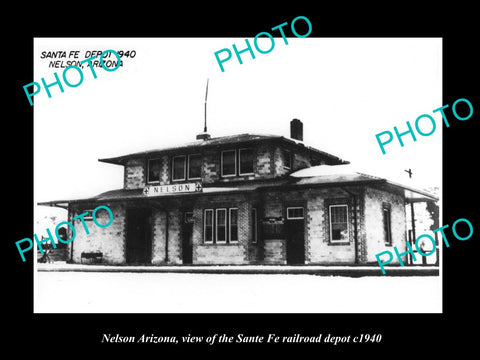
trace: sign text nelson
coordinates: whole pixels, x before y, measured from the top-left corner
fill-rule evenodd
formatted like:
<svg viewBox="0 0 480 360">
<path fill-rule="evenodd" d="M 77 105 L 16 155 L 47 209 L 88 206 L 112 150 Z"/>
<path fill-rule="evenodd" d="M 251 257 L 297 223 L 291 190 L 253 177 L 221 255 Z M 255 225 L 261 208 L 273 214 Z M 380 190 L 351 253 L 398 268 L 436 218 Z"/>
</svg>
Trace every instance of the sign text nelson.
<svg viewBox="0 0 480 360">
<path fill-rule="evenodd" d="M 157 196 L 177 193 L 202 192 L 202 184 L 198 182 L 196 183 L 190 183 L 170 185 L 164 185 L 146 186 L 143 190 L 143 194 L 147 196 Z"/>
</svg>

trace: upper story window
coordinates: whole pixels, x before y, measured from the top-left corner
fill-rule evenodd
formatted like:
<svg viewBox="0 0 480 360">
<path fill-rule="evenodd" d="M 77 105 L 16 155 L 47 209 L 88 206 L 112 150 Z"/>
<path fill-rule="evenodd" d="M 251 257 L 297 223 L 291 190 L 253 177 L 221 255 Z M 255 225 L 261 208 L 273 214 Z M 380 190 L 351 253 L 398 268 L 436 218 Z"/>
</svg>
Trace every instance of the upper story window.
<svg viewBox="0 0 480 360">
<path fill-rule="evenodd" d="M 284 166 L 285 168 L 290 169 L 292 168 L 292 152 L 288 150 L 283 150 Z"/>
<path fill-rule="evenodd" d="M 185 154 L 180 156 L 174 156 L 172 159 L 172 180 L 175 181 L 181 181 L 186 179 L 186 158 Z"/>
<path fill-rule="evenodd" d="M 193 180 L 197 180 L 201 179 L 202 168 L 203 162 L 203 158 L 201 154 L 191 154 L 187 156 L 186 155 L 172 156 L 172 180 L 175 181 Z"/>
<path fill-rule="evenodd" d="M 201 179 L 201 172 L 203 159 L 201 154 L 190 154 L 192 155 L 188 155 L 188 179 Z"/>
<path fill-rule="evenodd" d="M 235 176 L 236 174 L 236 150 L 227 150 L 221 152 L 221 174 L 223 177 L 230 176 Z"/>
<path fill-rule="evenodd" d="M 254 158 L 254 156 L 253 149 L 249 148 L 250 149 L 240 149 L 239 152 L 239 174 L 242 175 L 253 174 L 254 170 L 253 162 Z"/>
<path fill-rule="evenodd" d="M 254 150 L 250 148 L 245 148 L 237 150 L 226 150 L 221 152 L 221 177 L 227 177 L 239 175 L 250 175 L 254 174 Z M 238 159 L 236 158 L 238 153 Z"/>
<path fill-rule="evenodd" d="M 149 159 L 147 163 L 148 170 L 147 173 L 147 183 L 158 182 L 160 181 L 160 179 L 161 159 Z"/>
</svg>

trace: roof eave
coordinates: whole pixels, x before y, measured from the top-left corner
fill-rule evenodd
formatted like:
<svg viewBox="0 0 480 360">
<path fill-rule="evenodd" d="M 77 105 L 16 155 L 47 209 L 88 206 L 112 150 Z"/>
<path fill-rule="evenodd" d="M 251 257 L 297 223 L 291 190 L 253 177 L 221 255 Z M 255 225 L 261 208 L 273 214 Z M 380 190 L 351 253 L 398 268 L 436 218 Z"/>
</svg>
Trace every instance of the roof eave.
<svg viewBox="0 0 480 360">
<path fill-rule="evenodd" d="M 405 198 L 409 200 L 411 202 L 434 201 L 438 201 L 439 197 L 426 191 L 418 189 L 408 186 L 401 184 L 389 180 L 385 181 L 390 185 L 402 188 L 405 192 Z M 408 198 L 406 192 L 410 192 L 415 193 L 421 195 L 421 197 L 415 198 L 412 197 Z"/>
<path fill-rule="evenodd" d="M 295 190 L 305 188 L 322 188 L 348 186 L 358 186 L 375 184 L 387 184 L 404 190 L 405 197 L 409 202 L 430 201 L 438 201 L 439 198 L 427 192 L 402 185 L 380 178 L 368 179 L 348 181 L 307 184 L 298 184 L 294 182 L 283 183 L 272 185 L 260 186 L 252 189 L 248 189 L 222 190 L 209 192 L 187 193 L 182 193 L 165 196 L 164 199 L 169 199 L 179 197 L 202 196 L 219 195 L 229 193 L 233 193 L 237 194 L 261 191 Z M 69 205 L 79 203 L 92 203 L 108 201 L 109 202 L 114 202 L 128 200 L 151 200 L 161 198 L 159 197 L 139 197 L 138 194 L 131 194 L 113 198 L 106 198 L 101 194 L 94 197 L 81 199 L 63 200 L 59 200 L 43 202 L 38 202 L 37 205 L 57 207 L 68 209 Z M 407 196 L 407 192 L 413 192 L 422 196 L 415 198 Z"/>
<path fill-rule="evenodd" d="M 99 162 L 109 163 L 117 165 L 124 165 L 126 160 L 134 158 L 147 157 L 154 155 L 158 156 L 158 155 L 176 152 L 187 149 L 191 149 L 194 150 L 198 148 L 212 148 L 226 146 L 236 144 L 241 144 L 263 142 L 282 141 L 293 145 L 301 149 L 315 153 L 329 158 L 343 164 L 347 164 L 351 163 L 336 156 L 312 147 L 307 146 L 292 139 L 287 138 L 283 136 L 272 136 L 268 138 L 258 139 L 249 139 L 236 142 L 221 144 L 214 144 L 216 143 L 202 145 L 200 144 L 192 144 L 175 148 L 175 147 L 164 149 L 146 151 L 128 154 L 116 157 L 98 159 Z"/>
</svg>

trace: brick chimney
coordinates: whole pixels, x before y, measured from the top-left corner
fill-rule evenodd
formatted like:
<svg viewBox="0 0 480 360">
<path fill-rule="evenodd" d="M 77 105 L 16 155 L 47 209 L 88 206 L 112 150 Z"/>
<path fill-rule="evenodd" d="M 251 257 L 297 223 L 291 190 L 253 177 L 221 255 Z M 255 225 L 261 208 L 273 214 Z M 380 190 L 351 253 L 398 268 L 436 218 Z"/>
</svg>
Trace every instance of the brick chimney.
<svg viewBox="0 0 480 360">
<path fill-rule="evenodd" d="M 303 124 L 300 120 L 296 119 L 293 119 L 290 123 L 290 136 L 291 138 L 296 140 L 303 141 Z"/>
</svg>

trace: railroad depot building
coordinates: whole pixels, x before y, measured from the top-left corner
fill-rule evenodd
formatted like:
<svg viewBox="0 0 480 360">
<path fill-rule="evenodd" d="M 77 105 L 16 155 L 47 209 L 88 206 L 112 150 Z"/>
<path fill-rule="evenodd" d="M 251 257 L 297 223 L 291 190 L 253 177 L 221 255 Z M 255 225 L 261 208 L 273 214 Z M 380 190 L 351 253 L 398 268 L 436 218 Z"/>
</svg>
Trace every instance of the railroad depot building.
<svg viewBox="0 0 480 360">
<path fill-rule="evenodd" d="M 406 203 L 437 200 L 432 194 L 397 184 L 381 178 L 353 171 L 347 161 L 303 144 L 303 124 L 295 118 L 290 124 L 291 137 L 245 134 L 213 138 L 205 132 L 197 136 L 196 141 L 182 145 L 98 160 L 124 167 L 124 185 L 122 189 L 109 191 L 90 198 L 75 200 L 50 201 L 38 204 L 68 208 L 68 221 L 76 227 L 76 238 L 67 245 L 67 262 L 85 263 L 91 254 L 99 254 L 103 264 L 146 264 L 161 265 L 196 264 L 378 264 L 374 254 L 393 248 L 407 250 Z M 80 219 L 72 219 L 100 205 L 109 206 L 114 216 L 112 224 L 105 228 L 90 226 L 91 216 L 83 217 L 91 233 L 86 234 Z M 99 210 L 96 214 L 100 223 L 107 214 L 101 215 Z M 73 232 L 68 229 L 68 240 Z"/>
</svg>

